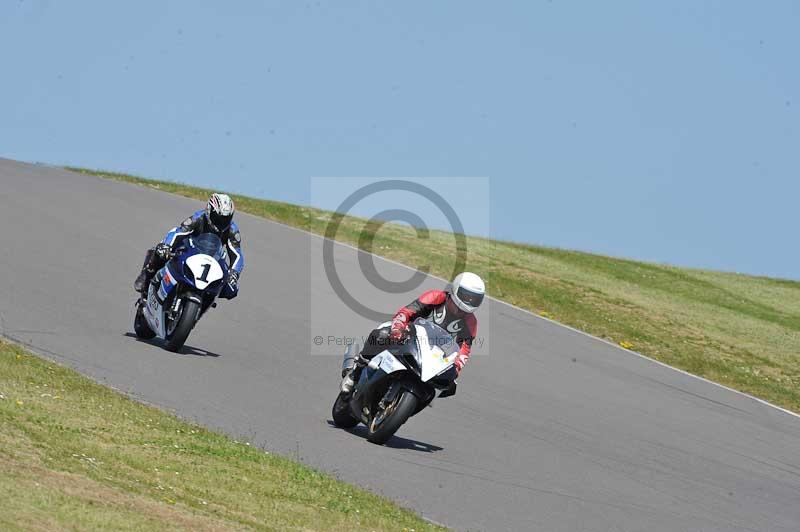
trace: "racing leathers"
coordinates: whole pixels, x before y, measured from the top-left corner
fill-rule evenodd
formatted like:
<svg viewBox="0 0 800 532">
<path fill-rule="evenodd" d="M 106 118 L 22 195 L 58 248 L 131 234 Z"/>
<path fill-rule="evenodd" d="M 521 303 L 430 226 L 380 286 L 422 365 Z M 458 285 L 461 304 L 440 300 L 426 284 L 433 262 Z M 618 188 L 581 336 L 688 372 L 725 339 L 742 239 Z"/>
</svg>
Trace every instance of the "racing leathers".
<svg viewBox="0 0 800 532">
<path fill-rule="evenodd" d="M 166 264 L 168 257 L 166 251 L 175 250 L 188 237 L 206 233 L 217 234 L 224 245 L 230 268 L 229 277 L 218 297 L 232 299 L 238 295 L 238 281 L 244 267 L 244 257 L 241 247 L 241 237 L 237 224 L 232 221 L 227 229 L 219 233 L 213 229 L 207 221 L 206 210 L 202 209 L 187 218 L 178 226 L 170 230 L 159 244 L 147 251 L 142 270 L 134 284 L 134 288 L 139 292 L 144 294 L 153 275 Z"/>
<path fill-rule="evenodd" d="M 395 314 L 392 320 L 373 330 L 368 337 L 352 372 L 346 376 L 342 387 L 344 391 L 349 391 L 358 380 L 361 371 L 373 357 L 385 349 L 389 343 L 402 341 L 414 320 L 419 317 L 429 319 L 453 335 L 460 348 L 454 364 L 459 375 L 470 356 L 472 343 L 477 333 L 477 319 L 473 313 L 464 312 L 456 306 L 448 292 L 441 290 L 429 290 L 422 294 L 410 304 L 403 307 Z"/>
</svg>

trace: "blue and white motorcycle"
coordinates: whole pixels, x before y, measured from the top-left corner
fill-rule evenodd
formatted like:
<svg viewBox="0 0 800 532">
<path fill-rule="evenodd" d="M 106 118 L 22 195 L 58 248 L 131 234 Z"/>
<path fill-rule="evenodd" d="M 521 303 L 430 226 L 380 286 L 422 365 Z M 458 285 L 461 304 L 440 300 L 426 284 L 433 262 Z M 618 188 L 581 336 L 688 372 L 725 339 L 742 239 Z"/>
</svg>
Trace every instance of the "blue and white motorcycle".
<svg viewBox="0 0 800 532">
<path fill-rule="evenodd" d="M 219 295 L 229 275 L 226 252 L 219 237 L 209 232 L 197 236 L 189 237 L 179 249 L 174 252 L 165 266 L 155 274 L 148 287 L 147 298 L 137 304 L 134 327 L 137 337 L 144 339 L 160 338 L 165 340 L 164 347 L 168 350 L 176 352 L 182 347 L 196 323 L 210 307 L 216 306 L 215 300 Z"/>
</svg>

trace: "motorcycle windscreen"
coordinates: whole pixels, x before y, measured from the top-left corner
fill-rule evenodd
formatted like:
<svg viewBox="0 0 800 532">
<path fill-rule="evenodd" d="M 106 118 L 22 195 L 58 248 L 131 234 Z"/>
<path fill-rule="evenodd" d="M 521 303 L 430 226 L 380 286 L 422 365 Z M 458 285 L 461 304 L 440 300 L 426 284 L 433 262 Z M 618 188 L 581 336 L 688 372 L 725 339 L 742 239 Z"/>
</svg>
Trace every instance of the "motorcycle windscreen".
<svg viewBox="0 0 800 532">
<path fill-rule="evenodd" d="M 432 322 L 421 319 L 415 322 L 417 340 L 419 344 L 419 362 L 421 370 L 421 381 L 426 382 L 443 372 L 453 365 L 458 351 L 458 346 L 451 334 Z"/>
<path fill-rule="evenodd" d="M 201 253 L 212 257 L 217 260 L 221 260 L 224 255 L 224 247 L 219 237 L 212 233 L 204 233 L 189 238 L 189 246 L 195 249 Z"/>
</svg>

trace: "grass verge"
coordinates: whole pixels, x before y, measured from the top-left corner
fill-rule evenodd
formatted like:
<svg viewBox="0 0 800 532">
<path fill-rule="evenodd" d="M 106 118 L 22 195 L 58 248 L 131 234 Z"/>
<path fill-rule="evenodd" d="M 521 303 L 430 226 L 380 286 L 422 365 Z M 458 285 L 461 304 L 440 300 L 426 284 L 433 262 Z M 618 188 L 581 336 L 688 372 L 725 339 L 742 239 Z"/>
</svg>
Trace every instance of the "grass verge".
<svg viewBox="0 0 800 532">
<path fill-rule="evenodd" d="M 0 341 L 0 529 L 5 530 L 241 530 L 439 530 L 385 500 L 289 460 L 256 449 L 127 398 L 84 377 L 74 371 L 33 356 L 17 346 Z"/>
<path fill-rule="evenodd" d="M 692 373 L 751 394 L 800 413 L 800 282 L 653 264 L 586 253 L 467 237 L 469 269 L 485 277 L 491 295 Z M 335 238 L 410 266 L 429 265 L 432 274 L 448 278 L 456 246 L 451 234 L 432 230 L 428 239 L 419 239 L 409 227 L 392 224 L 370 228 L 362 218 L 345 217 Z M 233 195 L 239 210 L 323 235 L 333 213 L 284 203 Z M 69 168 L 73 171 L 146 186 L 200 200 L 208 198 L 210 190 L 186 185 L 109 172 Z"/>
</svg>

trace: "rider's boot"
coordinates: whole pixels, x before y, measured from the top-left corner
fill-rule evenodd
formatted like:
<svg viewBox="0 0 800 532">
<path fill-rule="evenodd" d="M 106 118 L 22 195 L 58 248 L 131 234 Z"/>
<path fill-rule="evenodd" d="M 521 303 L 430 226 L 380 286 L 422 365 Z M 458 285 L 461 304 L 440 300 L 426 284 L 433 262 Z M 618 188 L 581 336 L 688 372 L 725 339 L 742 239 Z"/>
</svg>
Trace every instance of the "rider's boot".
<svg viewBox="0 0 800 532">
<path fill-rule="evenodd" d="M 149 278 L 153 274 L 148 268 L 144 267 L 139 274 L 134 282 L 134 287 L 135 291 L 142 294 Z"/>
<path fill-rule="evenodd" d="M 346 394 L 351 393 L 356 383 L 359 379 L 363 369 L 368 364 L 368 360 L 359 355 L 356 360 L 355 364 L 351 370 L 345 373 L 341 385 L 341 391 Z"/>
<path fill-rule="evenodd" d="M 144 296 L 144 292 L 149 280 L 156 271 L 153 264 L 155 256 L 155 252 L 153 249 L 149 249 L 146 254 L 142 269 L 134 282 L 134 288 L 136 291 Z"/>
<path fill-rule="evenodd" d="M 352 369 L 343 375 L 343 380 L 341 384 L 341 391 L 344 393 L 350 393 L 360 377 L 363 368 L 366 367 L 371 359 L 386 348 L 390 344 L 390 339 L 389 335 L 390 331 L 389 327 L 384 327 L 373 330 L 356 358 L 355 363 Z"/>
</svg>

